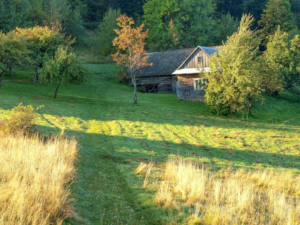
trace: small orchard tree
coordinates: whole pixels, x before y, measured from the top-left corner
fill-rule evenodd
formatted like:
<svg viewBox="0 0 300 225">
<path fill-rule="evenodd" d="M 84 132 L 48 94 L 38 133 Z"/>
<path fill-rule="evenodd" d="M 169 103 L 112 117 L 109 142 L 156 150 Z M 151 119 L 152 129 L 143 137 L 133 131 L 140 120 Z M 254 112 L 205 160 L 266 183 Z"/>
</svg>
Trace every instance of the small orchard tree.
<svg viewBox="0 0 300 225">
<path fill-rule="evenodd" d="M 6 73 L 8 69 L 12 68 L 15 65 L 20 65 L 24 63 L 29 61 L 29 52 L 27 48 L 26 38 L 25 38 L 17 32 L 13 31 L 6 34 L 2 33 L 0 33 L 0 69 L 1 73 L 0 82 L 0 87 Z"/>
<path fill-rule="evenodd" d="M 35 68 L 34 80 L 35 82 L 38 78 L 38 68 L 42 68 L 44 63 L 45 57 L 47 58 L 47 56 L 51 58 L 55 55 L 54 54 L 59 46 L 64 43 L 64 39 L 63 35 L 59 32 L 60 31 L 55 29 L 51 29 L 48 27 L 41 27 L 37 26 L 35 27 L 26 29 L 16 28 L 17 32 L 26 37 L 27 41 L 28 48 L 31 52 L 30 56 L 33 64 Z"/>
<path fill-rule="evenodd" d="M 144 48 L 146 43 L 144 42 L 148 35 L 148 30 L 143 32 L 144 24 L 138 27 L 133 27 L 134 21 L 133 19 L 122 14 L 117 20 L 118 21 L 117 25 L 122 29 L 114 31 L 119 35 L 113 40 L 113 45 L 118 47 L 117 53 L 111 55 L 113 59 L 118 65 L 122 65 L 129 70 L 131 79 L 134 89 L 134 104 L 137 104 L 137 92 L 136 75 L 138 71 L 141 67 L 151 65 L 147 62 L 148 56 L 147 58 L 147 53 Z"/>
<path fill-rule="evenodd" d="M 55 54 L 54 58 L 46 60 L 43 67 L 40 72 L 40 79 L 47 84 L 53 84 L 57 86 L 54 93 L 54 98 L 56 98 L 59 87 L 63 84 L 81 84 L 86 82 L 88 73 L 86 68 L 80 64 L 74 53 L 68 53 L 66 48 L 59 47 Z"/>
<path fill-rule="evenodd" d="M 261 38 L 256 31 L 251 30 L 250 28 L 254 20 L 252 16 L 243 14 L 238 31 L 228 38 L 218 55 L 213 55 L 210 61 L 211 73 L 203 73 L 208 79 L 209 82 L 206 90 L 205 101 L 211 108 L 213 112 L 220 114 L 228 114 L 236 112 L 243 109 L 247 109 L 250 115 L 253 104 L 256 100 L 262 100 L 262 94 L 264 91 L 266 80 L 265 76 L 268 71 L 266 68 L 258 49 L 261 41 Z M 280 83 L 276 82 L 271 88 L 280 88 Z"/>
</svg>

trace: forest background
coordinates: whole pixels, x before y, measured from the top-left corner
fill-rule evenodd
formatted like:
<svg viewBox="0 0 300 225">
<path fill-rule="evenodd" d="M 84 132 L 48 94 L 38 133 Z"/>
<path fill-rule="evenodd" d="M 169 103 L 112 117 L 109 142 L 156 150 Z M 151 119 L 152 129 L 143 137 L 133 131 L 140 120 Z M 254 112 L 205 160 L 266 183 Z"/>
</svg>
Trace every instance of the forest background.
<svg viewBox="0 0 300 225">
<path fill-rule="evenodd" d="M 226 38 L 236 31 L 243 13 L 251 13 L 255 19 L 254 28 L 266 30 L 266 24 L 279 23 L 282 30 L 288 32 L 293 36 L 299 33 L 300 23 L 300 0 L 249 0 L 170 0 L 166 1 L 154 0 L 132 0 L 128 1 L 116 0 L 2 0 L 0 3 L 0 30 L 5 33 L 18 27 L 25 28 L 36 26 L 57 26 L 59 23 L 65 34 L 76 38 L 76 45 L 78 49 L 90 49 L 102 55 L 110 55 L 114 50 L 111 43 L 116 35 L 113 29 L 118 28 L 116 24 L 116 18 L 122 13 L 134 18 L 137 26 L 144 23 L 146 29 L 149 28 L 149 37 L 147 41 L 147 51 L 160 51 L 173 49 L 194 47 L 198 45 L 209 46 L 214 46 L 221 45 Z M 271 15 L 275 10 L 281 12 L 285 15 L 273 15 L 273 21 L 265 21 L 269 19 L 266 15 L 262 22 L 262 14 L 269 14 L 264 9 L 269 10 Z M 282 17 L 290 21 L 280 21 Z M 290 24 L 290 26 L 285 28 L 283 24 Z"/>
</svg>

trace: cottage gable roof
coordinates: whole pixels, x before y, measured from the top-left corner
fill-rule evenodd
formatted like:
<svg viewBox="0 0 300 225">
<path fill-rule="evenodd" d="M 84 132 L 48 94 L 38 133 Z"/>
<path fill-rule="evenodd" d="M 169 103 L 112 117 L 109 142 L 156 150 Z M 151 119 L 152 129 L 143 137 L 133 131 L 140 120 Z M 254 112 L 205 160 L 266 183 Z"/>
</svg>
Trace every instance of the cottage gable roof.
<svg viewBox="0 0 300 225">
<path fill-rule="evenodd" d="M 162 76 L 171 75 L 181 67 L 193 54 L 199 48 L 206 52 L 209 56 L 213 55 L 214 53 L 219 51 L 219 50 L 212 48 L 202 46 L 198 46 L 195 48 L 181 49 L 162 52 L 158 52 L 148 53 L 148 63 L 152 63 L 152 66 L 150 66 L 142 67 L 138 72 L 138 77 L 158 76 Z"/>
<path fill-rule="evenodd" d="M 215 53 L 219 51 L 218 49 L 208 47 L 200 46 L 199 46 L 202 50 L 206 52 L 209 56 L 211 56 Z"/>
<path fill-rule="evenodd" d="M 154 65 L 150 66 L 142 67 L 138 73 L 138 76 L 144 77 L 149 76 L 158 76 L 171 75 L 182 63 L 186 58 L 188 58 L 195 49 L 196 48 L 189 48 L 187 49 L 181 49 L 162 52 L 150 53 L 148 53 L 149 58 L 148 59 L 148 63 L 152 63 Z"/>
</svg>

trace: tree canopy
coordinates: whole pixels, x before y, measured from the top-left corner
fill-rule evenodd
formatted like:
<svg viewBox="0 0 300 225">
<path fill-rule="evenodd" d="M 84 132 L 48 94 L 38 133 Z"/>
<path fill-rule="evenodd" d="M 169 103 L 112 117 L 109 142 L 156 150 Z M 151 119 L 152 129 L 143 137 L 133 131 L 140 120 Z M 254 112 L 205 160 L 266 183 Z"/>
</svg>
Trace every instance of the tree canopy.
<svg viewBox="0 0 300 225">
<path fill-rule="evenodd" d="M 144 24 L 137 27 L 133 27 L 134 23 L 135 23 L 133 19 L 122 14 L 117 20 L 119 25 L 120 29 L 116 29 L 117 37 L 113 41 L 113 45 L 118 47 L 118 51 L 114 54 L 111 55 L 116 63 L 119 65 L 122 65 L 130 71 L 131 80 L 134 87 L 134 104 L 137 104 L 137 93 L 136 74 L 141 67 L 149 65 L 147 62 L 148 56 L 147 58 L 147 53 L 145 50 L 145 44 L 146 46 L 145 40 L 148 35 L 148 30 L 143 32 Z"/>
<path fill-rule="evenodd" d="M 259 52 L 259 45 L 261 42 L 261 38 L 257 31 L 254 31 L 250 29 L 255 19 L 249 15 L 243 15 L 237 32 L 230 36 L 219 53 L 212 56 L 210 61 L 211 73 L 202 73 L 208 80 L 208 86 L 206 90 L 205 101 L 211 108 L 213 112 L 220 114 L 227 114 L 234 113 L 240 110 L 247 109 L 251 115 L 251 109 L 255 101 L 262 100 L 262 94 L 265 90 L 266 84 L 270 85 L 270 88 L 277 90 L 281 90 L 281 85 L 280 81 L 272 83 L 266 78 L 275 79 L 269 76 L 269 71 L 266 67 L 265 62 Z"/>
<path fill-rule="evenodd" d="M 43 68 L 41 70 L 40 75 L 40 79 L 47 84 L 53 84 L 57 86 L 54 93 L 54 98 L 56 98 L 59 86 L 63 84 L 81 84 L 86 82 L 88 73 L 86 67 L 80 64 L 74 53 L 68 53 L 66 48 L 62 47 L 59 47 L 55 54 L 54 58 L 49 58 L 45 63 Z"/>
</svg>

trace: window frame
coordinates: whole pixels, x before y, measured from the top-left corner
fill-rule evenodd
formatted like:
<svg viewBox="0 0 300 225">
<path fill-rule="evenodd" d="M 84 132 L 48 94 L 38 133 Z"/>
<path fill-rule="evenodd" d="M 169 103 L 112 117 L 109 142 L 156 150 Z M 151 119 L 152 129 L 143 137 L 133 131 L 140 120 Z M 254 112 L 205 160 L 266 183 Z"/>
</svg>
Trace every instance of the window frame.
<svg viewBox="0 0 300 225">
<path fill-rule="evenodd" d="M 198 66 L 202 67 L 203 65 L 203 56 L 198 56 L 197 58 L 197 62 Z M 199 59 L 200 59 L 200 60 L 199 61 Z"/>
<path fill-rule="evenodd" d="M 201 90 L 203 90 L 207 88 L 207 85 L 208 79 L 204 78 L 194 78 L 194 91 Z M 197 86 L 200 86 L 196 84 L 197 81 L 201 81 L 199 80 L 205 81 L 205 85 L 203 85 L 204 86 L 200 89 L 197 89 Z M 203 82 L 201 83 L 203 84 Z"/>
</svg>

